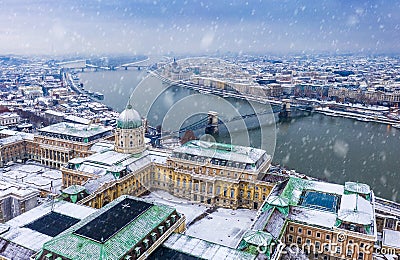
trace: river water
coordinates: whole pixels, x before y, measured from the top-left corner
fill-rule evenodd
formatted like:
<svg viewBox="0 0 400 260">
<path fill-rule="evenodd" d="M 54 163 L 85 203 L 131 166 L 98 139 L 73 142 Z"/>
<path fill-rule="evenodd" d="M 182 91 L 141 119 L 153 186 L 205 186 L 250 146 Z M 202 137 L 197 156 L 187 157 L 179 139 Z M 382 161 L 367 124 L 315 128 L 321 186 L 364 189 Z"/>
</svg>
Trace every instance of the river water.
<svg viewBox="0 0 400 260">
<path fill-rule="evenodd" d="M 305 174 L 331 182 L 342 184 L 346 181 L 356 181 L 369 184 L 374 191 L 375 195 L 396 201 L 400 201 L 399 188 L 400 154 L 400 130 L 386 125 L 337 117 L 330 117 L 315 113 L 311 116 L 297 118 L 290 121 L 272 123 L 263 123 L 270 120 L 272 115 L 260 119 L 261 126 L 234 131 L 222 131 L 218 141 L 231 142 L 238 144 L 249 144 L 256 147 L 261 147 L 273 155 L 273 162 Z M 139 84 L 148 74 L 144 71 L 130 70 L 90 72 L 81 73 L 80 77 L 86 89 L 103 93 L 105 97 L 104 103 L 119 112 L 123 110 L 127 103 L 130 95 L 138 85 L 139 92 L 135 92 L 133 99 L 142 106 L 135 107 L 141 114 L 146 114 L 150 124 L 154 126 L 161 124 L 163 119 L 184 114 L 194 115 L 186 121 L 195 121 L 207 111 L 212 110 L 219 110 L 218 106 L 226 103 L 224 99 L 213 99 L 209 95 L 199 94 L 195 91 L 173 87 L 163 91 L 160 95 L 153 96 L 154 92 L 160 92 L 163 86 L 157 79 L 150 78 Z M 250 114 L 254 107 L 256 111 L 263 110 L 263 105 L 252 103 L 253 108 L 245 101 L 227 99 L 229 103 L 242 114 Z M 249 119 L 245 124 L 252 124 Z M 151 111 L 145 111 L 149 106 Z"/>
</svg>

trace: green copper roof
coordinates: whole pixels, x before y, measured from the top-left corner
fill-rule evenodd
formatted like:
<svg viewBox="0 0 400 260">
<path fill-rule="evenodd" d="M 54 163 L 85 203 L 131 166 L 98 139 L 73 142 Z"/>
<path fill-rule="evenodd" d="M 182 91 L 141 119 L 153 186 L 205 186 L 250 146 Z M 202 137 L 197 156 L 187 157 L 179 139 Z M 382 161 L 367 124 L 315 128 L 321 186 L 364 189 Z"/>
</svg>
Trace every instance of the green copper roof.
<svg viewBox="0 0 400 260">
<path fill-rule="evenodd" d="M 269 196 L 267 200 L 267 203 L 273 206 L 285 207 L 289 206 L 289 200 L 287 198 L 283 198 L 278 196 Z"/>
<path fill-rule="evenodd" d="M 280 197 L 283 198 L 288 201 L 289 205 L 297 205 L 300 199 L 301 194 L 303 190 L 307 187 L 309 182 L 305 180 L 299 178 L 291 177 L 290 178 Z"/>
<path fill-rule="evenodd" d="M 163 205 L 153 205 L 131 222 L 120 230 L 109 239 L 102 243 L 73 233 L 77 230 L 98 217 L 98 216 L 111 208 L 129 196 L 122 196 L 112 202 L 65 231 L 43 245 L 43 249 L 54 253 L 69 259 L 119 259 L 135 247 L 135 245 L 151 232 L 155 228 L 159 225 L 175 211 L 174 209 Z"/>
<path fill-rule="evenodd" d="M 70 195 L 74 195 L 78 194 L 86 189 L 84 188 L 86 187 L 79 185 L 72 185 L 62 190 L 62 194 L 63 193 Z"/>
<path fill-rule="evenodd" d="M 117 128 L 124 129 L 133 129 L 142 126 L 142 120 L 139 114 L 136 110 L 133 109 L 132 105 L 128 104 L 126 108 L 120 115 L 117 120 Z"/>
<path fill-rule="evenodd" d="M 272 235 L 266 232 L 259 230 L 249 230 L 244 234 L 243 239 L 243 240 L 249 244 L 255 245 L 258 246 L 266 246 L 270 245 L 270 244 L 273 239 Z"/>
<path fill-rule="evenodd" d="M 369 185 L 361 183 L 355 182 L 346 182 L 345 185 L 345 192 L 350 193 L 354 193 L 363 194 L 367 195 L 371 193 L 371 191 Z"/>
</svg>

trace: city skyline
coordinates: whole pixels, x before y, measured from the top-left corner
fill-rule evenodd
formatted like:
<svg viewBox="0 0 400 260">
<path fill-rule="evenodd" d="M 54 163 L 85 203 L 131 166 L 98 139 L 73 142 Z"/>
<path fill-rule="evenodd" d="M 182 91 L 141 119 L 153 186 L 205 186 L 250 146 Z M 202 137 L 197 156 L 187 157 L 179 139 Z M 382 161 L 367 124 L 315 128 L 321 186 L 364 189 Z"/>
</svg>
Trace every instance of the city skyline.
<svg viewBox="0 0 400 260">
<path fill-rule="evenodd" d="M 1 56 L 0 61 L 0 164 L 1 210 L 0 258 L 35 259 L 218 259 L 360 259 L 364 260 L 397 259 L 400 252 L 400 210 L 398 181 L 400 134 L 400 61 L 399 57 L 355 55 L 301 55 L 288 58 L 253 55 L 236 55 L 180 59 L 178 55 L 166 55 L 155 61 L 152 56 L 143 61 L 127 63 L 130 56 L 101 57 L 91 56 L 84 60 L 57 62 L 54 56 Z"/>
<path fill-rule="evenodd" d="M 21 0 L 17 1 L 0 1 L 2 7 L 0 13 L 0 35 L 3 40 L 0 44 L 1 54 L 35 54 L 58 55 L 73 54 L 77 55 L 118 54 L 126 53 L 130 54 L 201 53 L 230 52 L 245 53 L 274 53 L 278 54 L 297 53 L 320 53 L 324 52 L 335 53 L 397 53 L 400 46 L 400 3 L 393 1 L 336 1 L 332 0 L 322 1 L 259 1 L 255 2 L 227 1 L 208 2 L 188 1 L 159 2 L 155 1 L 91 1 L 47 1 L 33 2 Z"/>
</svg>

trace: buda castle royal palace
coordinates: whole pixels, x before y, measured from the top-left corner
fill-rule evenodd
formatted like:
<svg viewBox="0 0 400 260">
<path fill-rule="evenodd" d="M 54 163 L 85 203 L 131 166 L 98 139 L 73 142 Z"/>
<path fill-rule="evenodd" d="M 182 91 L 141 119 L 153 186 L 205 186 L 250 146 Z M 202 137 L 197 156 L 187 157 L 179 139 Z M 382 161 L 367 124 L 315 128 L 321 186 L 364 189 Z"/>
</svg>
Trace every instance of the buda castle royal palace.
<svg viewBox="0 0 400 260">
<path fill-rule="evenodd" d="M 204 259 L 280 259 L 285 246 L 293 244 L 309 246 L 302 252 L 313 259 L 373 259 L 372 251 L 380 235 L 380 247 L 396 249 L 391 242 L 391 236 L 398 236 L 400 229 L 400 221 L 393 212 L 382 206 L 382 199 L 377 199 L 368 185 L 355 182 L 347 182 L 343 185 L 327 183 L 304 176 L 270 172 L 272 157 L 264 150 L 250 147 L 199 140 L 190 140 L 183 144 L 172 147 L 155 148 L 145 138 L 147 124 L 146 119 L 142 118 L 129 101 L 125 109 L 118 117 L 115 129 L 95 124 L 86 125 L 62 122 L 39 129 L 37 134 L 17 132 L 6 129 L 0 130 L 0 158 L 4 171 L 14 162 L 29 161 L 62 171 L 61 192 L 57 196 L 57 201 L 37 206 L 33 204 L 35 197 L 29 197 L 29 203 L 18 197 L 21 206 L 18 212 L 13 211 L 15 219 L 0 225 L 0 256 L 7 259 L 18 253 L 22 259 L 145 259 L 153 254 L 179 254 Z M 184 235 L 186 229 L 185 216 L 170 206 L 150 203 L 139 197 L 160 190 L 193 205 L 202 205 L 210 209 L 223 208 L 232 210 L 245 209 L 258 211 L 250 227 L 241 231 L 239 242 L 234 248 Z M 8 203 L 4 198 L 1 203 L 2 210 Z M 15 193 L 19 190 L 8 185 L 9 190 Z M 42 191 L 42 197 L 55 195 Z M 8 220 L 2 211 L 3 221 Z M 29 236 L 39 239 L 24 239 Z"/>
</svg>

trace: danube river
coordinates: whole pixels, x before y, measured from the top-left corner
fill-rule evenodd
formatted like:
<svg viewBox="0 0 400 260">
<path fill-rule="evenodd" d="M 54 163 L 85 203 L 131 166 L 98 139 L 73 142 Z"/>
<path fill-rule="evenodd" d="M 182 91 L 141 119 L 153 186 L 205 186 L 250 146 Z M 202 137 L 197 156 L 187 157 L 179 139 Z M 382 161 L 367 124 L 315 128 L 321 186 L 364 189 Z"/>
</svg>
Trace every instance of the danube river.
<svg viewBox="0 0 400 260">
<path fill-rule="evenodd" d="M 383 124 L 362 122 L 350 119 L 313 114 L 312 116 L 297 118 L 290 121 L 264 125 L 228 135 L 222 132 L 219 139 L 223 141 L 240 140 L 241 135 L 250 137 L 250 143 L 255 146 L 260 146 L 261 140 L 268 139 L 262 148 L 273 154 L 273 163 L 280 164 L 304 174 L 332 182 L 342 184 L 346 181 L 356 181 L 369 184 L 373 188 L 375 195 L 400 202 L 399 186 L 400 156 L 400 130 L 391 127 Z M 142 79 L 148 75 L 145 71 L 128 70 L 124 71 L 87 72 L 80 74 L 81 82 L 83 82 L 86 89 L 103 93 L 105 97 L 104 103 L 120 112 L 124 109 L 130 95 Z M 146 91 L 152 91 L 154 80 L 145 82 L 138 85 L 144 89 L 139 92 L 142 96 L 139 100 L 143 100 L 143 104 L 148 104 L 153 107 L 148 115 L 149 124 L 156 126 L 161 123 L 166 111 L 178 101 L 197 93 L 193 91 L 176 87 L 170 89 L 158 97 L 156 101 L 152 100 L 146 100 Z M 237 108 L 249 110 L 245 101 L 230 101 Z M 203 94 L 204 100 L 198 99 L 200 103 L 209 105 L 211 111 L 215 104 L 208 104 L 209 97 Z M 196 105 L 184 109 L 196 110 Z"/>
</svg>

